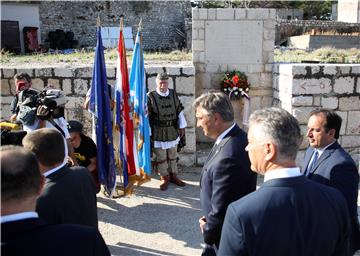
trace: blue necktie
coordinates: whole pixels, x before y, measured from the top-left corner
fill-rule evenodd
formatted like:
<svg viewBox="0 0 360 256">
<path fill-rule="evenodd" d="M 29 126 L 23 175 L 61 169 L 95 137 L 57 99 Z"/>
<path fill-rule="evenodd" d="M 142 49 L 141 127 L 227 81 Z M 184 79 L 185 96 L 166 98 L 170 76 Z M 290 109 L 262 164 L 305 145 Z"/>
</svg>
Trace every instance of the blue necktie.
<svg viewBox="0 0 360 256">
<path fill-rule="evenodd" d="M 317 150 L 314 150 L 314 151 L 313 155 L 312 160 L 307 169 L 307 176 L 310 172 L 311 171 L 312 171 L 318 159 L 319 154 Z"/>
</svg>

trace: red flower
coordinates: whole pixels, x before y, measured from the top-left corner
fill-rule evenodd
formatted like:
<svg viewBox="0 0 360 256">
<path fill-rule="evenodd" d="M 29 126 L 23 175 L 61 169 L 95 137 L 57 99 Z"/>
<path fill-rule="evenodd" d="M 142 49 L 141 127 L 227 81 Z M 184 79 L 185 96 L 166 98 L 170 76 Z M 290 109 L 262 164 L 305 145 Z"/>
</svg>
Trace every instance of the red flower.
<svg viewBox="0 0 360 256">
<path fill-rule="evenodd" d="M 236 74 L 232 79 L 233 83 L 236 84 L 239 82 L 239 78 Z"/>
</svg>

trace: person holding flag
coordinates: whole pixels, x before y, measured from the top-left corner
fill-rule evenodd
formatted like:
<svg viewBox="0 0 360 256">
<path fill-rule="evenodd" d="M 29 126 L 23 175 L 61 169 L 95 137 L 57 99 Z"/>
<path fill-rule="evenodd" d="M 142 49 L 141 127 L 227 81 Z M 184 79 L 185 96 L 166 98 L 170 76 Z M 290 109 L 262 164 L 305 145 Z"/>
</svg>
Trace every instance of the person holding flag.
<svg viewBox="0 0 360 256">
<path fill-rule="evenodd" d="M 155 155 L 155 165 L 160 175 L 160 189 L 165 190 L 167 189 L 169 182 L 171 182 L 179 186 L 185 186 L 185 183 L 177 177 L 178 170 L 177 165 L 177 146 L 181 137 L 185 136 L 185 129 L 187 123 L 183 113 L 184 108 L 176 93 L 176 91 L 168 88 L 168 80 L 169 78 L 167 73 L 159 73 L 156 78 L 156 90 L 148 93 L 148 101 L 149 117 L 152 133 L 151 137 L 153 144 L 153 151 Z"/>
</svg>

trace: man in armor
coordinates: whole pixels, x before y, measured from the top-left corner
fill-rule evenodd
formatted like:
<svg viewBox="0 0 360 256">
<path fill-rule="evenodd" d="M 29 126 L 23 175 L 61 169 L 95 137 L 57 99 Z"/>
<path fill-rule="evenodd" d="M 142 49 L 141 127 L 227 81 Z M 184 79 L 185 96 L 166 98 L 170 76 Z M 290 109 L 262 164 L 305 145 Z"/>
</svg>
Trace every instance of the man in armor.
<svg viewBox="0 0 360 256">
<path fill-rule="evenodd" d="M 184 108 L 177 95 L 176 91 L 168 88 L 168 80 L 169 78 L 167 73 L 159 73 L 156 78 L 156 82 L 157 86 L 156 90 L 148 93 L 148 100 L 149 118 L 151 129 L 151 139 L 153 152 L 155 156 L 155 164 L 157 172 L 160 174 L 160 189 L 165 190 L 167 189 L 169 182 L 171 182 L 179 186 L 184 186 L 186 184 L 177 177 L 178 170 L 177 165 L 177 146 L 180 140 L 185 134 L 185 128 L 187 125 L 183 111 Z"/>
</svg>

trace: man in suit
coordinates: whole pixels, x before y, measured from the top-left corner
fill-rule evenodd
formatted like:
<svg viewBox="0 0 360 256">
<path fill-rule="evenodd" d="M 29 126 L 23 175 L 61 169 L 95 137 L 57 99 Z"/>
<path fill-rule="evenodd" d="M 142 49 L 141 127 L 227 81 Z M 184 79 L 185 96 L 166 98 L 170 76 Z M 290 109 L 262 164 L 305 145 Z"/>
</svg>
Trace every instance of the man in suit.
<svg viewBox="0 0 360 256">
<path fill-rule="evenodd" d="M 97 229 L 92 227 L 77 225 L 49 225 L 44 220 L 40 219 L 35 211 L 35 207 L 37 198 L 41 193 L 45 180 L 39 171 L 39 167 L 35 155 L 29 151 L 19 146 L 6 146 L 0 148 L 1 176 L 1 250 L 3 255 L 13 256 L 17 255 L 40 256 L 51 255 L 55 256 L 72 255 L 99 255 L 103 256 L 110 255 L 109 251 L 101 235 Z"/>
<path fill-rule="evenodd" d="M 341 194 L 335 189 L 310 181 L 301 175 L 300 168 L 296 167 L 295 160 L 302 138 L 298 121 L 286 111 L 278 108 L 269 108 L 255 111 L 250 117 L 247 151 L 248 151 L 252 170 L 264 176 L 264 182 L 258 190 L 229 205 L 222 230 L 219 255 L 265 255 L 269 256 L 290 255 L 294 256 L 325 255 L 348 255 L 349 230 L 349 216 L 345 201 Z"/>
<path fill-rule="evenodd" d="M 64 140 L 63 136 L 55 129 L 43 128 L 31 132 L 26 135 L 23 140 L 23 146 L 33 152 L 36 156 L 38 160 L 40 168 L 40 172 L 46 177 L 45 189 L 38 199 L 36 210 L 41 218 L 45 219 L 49 224 L 62 224 L 64 223 L 86 225 L 96 227 L 98 226 L 97 210 L 96 187 L 94 182 L 88 170 L 84 167 L 77 166 L 70 168 L 66 166 Z"/>
<path fill-rule="evenodd" d="M 245 149 L 247 142 L 246 133 L 238 127 L 234 120 L 234 112 L 230 100 L 225 94 L 218 92 L 210 92 L 202 95 L 196 99 L 194 104 L 196 111 L 197 126 L 202 128 L 205 135 L 216 141 L 203 168 L 200 183 L 200 200 L 203 216 L 199 220 L 200 229 L 203 235 L 206 246 L 202 255 L 215 255 L 220 241 L 221 230 L 227 206 L 232 202 L 248 194 L 256 189 L 256 174 L 250 171 L 250 163 L 248 155 Z"/>
<path fill-rule="evenodd" d="M 310 144 L 305 154 L 303 165 L 303 172 L 309 179 L 338 189 L 346 199 L 351 219 L 352 233 L 350 241 L 351 251 L 353 253 L 360 248 L 360 235 L 357 209 L 357 205 L 359 178 L 358 170 L 354 161 L 348 153 L 341 147 L 337 141 L 340 131 L 342 120 L 340 116 L 333 111 L 325 109 L 318 109 L 311 112 L 308 124 L 307 137 Z"/>
</svg>

